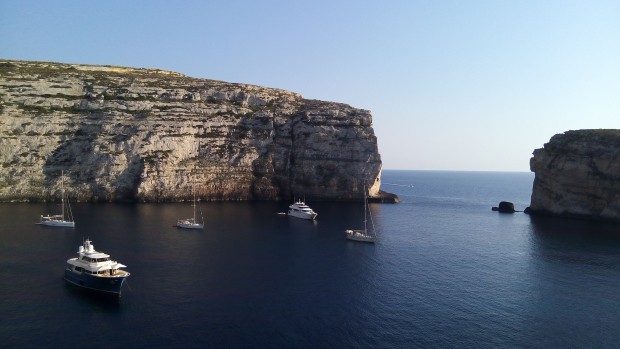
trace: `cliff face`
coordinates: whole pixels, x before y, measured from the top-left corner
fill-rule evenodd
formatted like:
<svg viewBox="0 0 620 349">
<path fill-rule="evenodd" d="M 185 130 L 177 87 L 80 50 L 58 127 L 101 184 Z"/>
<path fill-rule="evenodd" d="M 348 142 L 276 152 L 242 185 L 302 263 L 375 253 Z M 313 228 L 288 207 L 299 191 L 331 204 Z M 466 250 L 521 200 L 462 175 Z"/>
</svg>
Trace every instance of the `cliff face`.
<svg viewBox="0 0 620 349">
<path fill-rule="evenodd" d="M 529 212 L 562 216 L 609 220 L 620 220 L 620 130 L 578 130 L 555 135 L 542 149 L 536 149 L 530 162 L 530 168 L 535 173 L 535 177 Z"/>
<path fill-rule="evenodd" d="M 278 89 L 193 78 L 169 71 L 114 67 L 0 60 L 0 201 L 44 201 L 58 199 L 61 169 L 68 176 L 65 186 L 71 199 L 82 201 L 118 201 L 127 200 L 150 201 L 184 200 L 191 197 L 192 182 L 201 199 L 216 200 L 288 199 L 294 196 L 318 200 L 344 200 L 362 197 L 363 186 L 370 187 L 370 195 L 379 195 L 381 162 L 369 112 L 343 104 L 304 99 L 301 95 Z"/>
</svg>

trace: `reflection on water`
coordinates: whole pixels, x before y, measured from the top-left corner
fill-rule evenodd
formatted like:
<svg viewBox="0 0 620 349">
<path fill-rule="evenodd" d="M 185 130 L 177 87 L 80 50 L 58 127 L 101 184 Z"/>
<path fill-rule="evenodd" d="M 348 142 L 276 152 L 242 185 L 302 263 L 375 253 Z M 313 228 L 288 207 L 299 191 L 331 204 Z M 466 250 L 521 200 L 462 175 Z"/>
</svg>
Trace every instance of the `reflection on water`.
<svg viewBox="0 0 620 349">
<path fill-rule="evenodd" d="M 0 337 L 9 348 L 80 347 L 84 342 L 96 347 L 164 348 L 244 347 L 349 348 L 361 347 L 436 348 L 459 347 L 613 347 L 620 343 L 620 330 L 615 328 L 620 321 L 620 241 L 617 225 L 492 212 L 490 208 L 502 200 L 526 201 L 532 184 L 530 174 L 429 173 L 386 171 L 384 177 L 388 183 L 410 183 L 410 186 L 393 186 L 403 201 L 399 204 L 369 204 L 379 235 L 374 245 L 345 240 L 344 230 L 364 226 L 362 203 L 309 203 L 320 214 L 315 222 L 278 215 L 290 204 L 285 202 L 210 202 L 200 204 L 206 219 L 204 230 L 181 230 L 172 226 L 189 211 L 187 204 L 75 204 L 76 229 L 57 229 L 33 225 L 47 204 L 0 204 L 0 278 L 11 282 L 0 282 L 0 312 L 3 316 Z M 96 249 L 109 254 L 131 273 L 119 302 L 67 286 L 61 279 L 66 259 L 74 256 L 83 238 L 91 238 Z M 66 336 L 66 328 L 80 329 Z M 38 338 L 30 335 L 35 328 Z"/>
<path fill-rule="evenodd" d="M 602 257 L 609 255 L 616 256 L 620 248 L 620 225 L 616 223 L 602 222 L 597 222 L 575 219 L 566 219 L 542 216 L 531 216 L 533 246 L 536 252 L 545 258 L 558 258 L 575 262 L 581 261 L 586 262 L 599 263 Z"/>
<path fill-rule="evenodd" d="M 529 334 L 532 345 L 536 347 L 569 347 L 590 348 L 615 347 L 614 342 L 618 335 L 617 331 L 610 321 L 616 322 L 620 313 L 620 305 L 617 293 L 620 264 L 620 236 L 618 232 L 619 225 L 615 224 L 540 216 L 531 216 L 531 248 L 527 271 L 522 280 L 525 298 L 523 304 L 523 311 L 529 321 L 523 323 L 524 328 Z"/>
<path fill-rule="evenodd" d="M 97 311 L 114 313 L 120 311 L 121 309 L 122 298 L 117 295 L 97 292 L 79 287 L 71 284 L 65 283 L 64 286 L 67 292 L 68 296 L 75 300 L 77 302 L 83 302 L 85 306 L 89 307 L 89 309 L 96 309 Z"/>
</svg>

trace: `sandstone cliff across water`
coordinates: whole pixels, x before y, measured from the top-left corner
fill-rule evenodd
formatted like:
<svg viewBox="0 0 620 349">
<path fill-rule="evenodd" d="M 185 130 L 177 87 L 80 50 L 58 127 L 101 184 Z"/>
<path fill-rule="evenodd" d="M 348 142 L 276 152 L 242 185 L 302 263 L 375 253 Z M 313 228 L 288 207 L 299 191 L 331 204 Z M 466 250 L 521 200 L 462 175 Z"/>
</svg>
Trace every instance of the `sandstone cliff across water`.
<svg viewBox="0 0 620 349">
<path fill-rule="evenodd" d="M 553 136 L 549 142 L 545 144 L 543 148 L 535 150 L 530 162 L 530 167 L 535 175 L 530 207 L 526 211 L 530 213 L 604 220 L 620 221 L 620 130 L 602 130 L 586 130 L 570 131 Z"/>
<path fill-rule="evenodd" d="M 365 186 L 376 199 L 390 198 L 380 190 L 381 161 L 370 112 L 339 103 L 309 100 L 296 93 L 272 88 L 192 78 L 170 71 L 117 67 L 0 60 L 0 201 L 50 201 L 59 198 L 60 174 L 63 169 L 70 179 L 65 184 L 71 199 L 79 201 L 173 201 L 190 199 L 193 182 L 200 198 L 206 200 L 274 200 L 304 197 L 308 200 L 353 200 L 362 198 Z"/>
</svg>

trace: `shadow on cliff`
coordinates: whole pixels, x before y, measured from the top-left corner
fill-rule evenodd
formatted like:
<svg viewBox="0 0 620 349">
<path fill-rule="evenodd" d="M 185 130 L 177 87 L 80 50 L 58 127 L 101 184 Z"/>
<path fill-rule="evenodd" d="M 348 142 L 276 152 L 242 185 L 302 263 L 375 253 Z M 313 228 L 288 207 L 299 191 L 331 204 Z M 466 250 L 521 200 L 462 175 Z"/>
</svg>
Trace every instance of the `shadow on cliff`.
<svg viewBox="0 0 620 349">
<path fill-rule="evenodd" d="M 114 143 L 107 140 L 99 140 L 100 136 L 105 134 L 102 119 L 95 122 L 83 122 L 74 133 L 65 137 L 58 146 L 46 160 L 43 171 L 47 188 L 60 177 L 62 169 L 69 179 L 67 189 L 68 196 L 77 201 L 135 201 L 141 173 L 143 166 L 142 160 L 136 155 L 131 156 L 126 168 L 115 178 L 111 178 L 109 171 L 113 157 L 107 147 Z M 87 118 L 104 118 L 104 116 L 92 114 Z M 111 135 L 113 141 L 117 141 L 116 138 L 120 135 Z M 60 198 L 52 197 L 54 201 Z"/>
<path fill-rule="evenodd" d="M 72 134 L 61 138 L 60 144 L 46 160 L 43 170 L 46 184 L 48 186 L 60 176 L 62 169 L 71 180 L 71 181 L 81 187 L 85 185 L 90 188 L 91 193 L 78 192 L 72 187 L 67 188 L 67 192 L 78 201 L 86 201 L 91 200 L 92 196 L 104 192 L 103 186 L 97 183 L 95 174 L 100 172 L 106 162 L 104 159 L 96 159 L 103 154 L 96 154 L 94 150 L 96 137 L 102 132 L 102 127 L 101 123 L 82 123 L 78 129 Z"/>
<path fill-rule="evenodd" d="M 137 201 L 138 188 L 140 184 L 140 176 L 144 167 L 144 163 L 138 155 L 132 155 L 125 170 L 121 172 L 115 181 L 114 190 L 112 194 L 112 200 L 116 202 L 133 202 Z"/>
</svg>

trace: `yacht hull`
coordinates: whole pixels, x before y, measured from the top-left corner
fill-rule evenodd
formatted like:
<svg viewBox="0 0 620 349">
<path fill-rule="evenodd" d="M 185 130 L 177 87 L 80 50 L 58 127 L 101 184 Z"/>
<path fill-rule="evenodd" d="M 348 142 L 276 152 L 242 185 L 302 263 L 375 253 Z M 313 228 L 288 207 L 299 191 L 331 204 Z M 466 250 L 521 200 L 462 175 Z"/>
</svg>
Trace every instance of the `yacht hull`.
<svg viewBox="0 0 620 349">
<path fill-rule="evenodd" d="M 314 220 L 316 218 L 317 214 L 307 214 L 289 210 L 288 215 L 293 217 L 310 220 Z"/>
<path fill-rule="evenodd" d="M 128 275 L 114 276 L 97 276 L 76 272 L 65 268 L 64 280 L 69 283 L 79 287 L 95 291 L 120 295 L 122 286 L 123 286 Z"/>
</svg>

